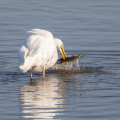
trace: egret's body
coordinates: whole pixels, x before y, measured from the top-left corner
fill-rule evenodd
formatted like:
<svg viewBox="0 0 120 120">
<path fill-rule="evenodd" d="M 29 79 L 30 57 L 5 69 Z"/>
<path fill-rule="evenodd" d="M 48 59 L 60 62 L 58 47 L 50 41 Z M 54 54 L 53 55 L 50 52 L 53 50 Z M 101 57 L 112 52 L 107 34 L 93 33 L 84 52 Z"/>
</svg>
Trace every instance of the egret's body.
<svg viewBox="0 0 120 120">
<path fill-rule="evenodd" d="M 19 59 L 20 57 L 20 66 L 19 68 L 24 72 L 28 72 L 26 71 L 31 70 L 31 79 L 32 77 L 32 72 L 35 71 L 42 72 L 43 70 L 43 79 L 45 76 L 45 70 L 53 66 L 56 62 L 58 58 L 57 49 L 59 50 L 62 55 L 63 59 L 65 59 L 66 55 L 63 48 L 63 44 L 62 41 L 53 37 L 52 33 L 49 32 L 49 31 L 38 29 L 31 29 L 33 30 L 29 31 L 30 35 L 26 40 L 22 46 L 20 50 Z"/>
</svg>

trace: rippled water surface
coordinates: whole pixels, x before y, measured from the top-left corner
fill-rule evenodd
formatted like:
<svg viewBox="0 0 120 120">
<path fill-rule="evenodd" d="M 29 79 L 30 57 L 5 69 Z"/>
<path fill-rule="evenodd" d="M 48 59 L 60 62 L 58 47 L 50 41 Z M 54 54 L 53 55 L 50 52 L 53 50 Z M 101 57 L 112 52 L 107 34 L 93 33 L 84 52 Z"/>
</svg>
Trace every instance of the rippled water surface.
<svg viewBox="0 0 120 120">
<path fill-rule="evenodd" d="M 32 120 L 36 120 L 40 119 L 51 120 L 119 120 L 120 118 L 120 0 L 102 0 L 101 1 L 95 0 L 75 0 L 67 1 L 47 0 L 43 1 L 31 0 L 19 0 L 21 1 L 13 0 L 4 0 L 0 2 L 0 120 L 26 120 L 24 119 Z M 51 69 L 46 72 L 46 78 L 44 82 L 42 79 L 42 73 L 33 73 L 33 80 L 30 80 L 30 73 L 28 72 L 24 74 L 19 70 L 18 51 L 23 42 L 27 36 L 26 31 L 27 31 L 33 28 L 39 28 L 48 30 L 52 32 L 54 36 L 62 40 L 64 44 L 67 56 L 71 56 L 73 54 L 78 54 L 82 53 L 85 57 L 79 59 L 80 70 L 70 70 L 72 71 L 64 70 Z"/>
</svg>

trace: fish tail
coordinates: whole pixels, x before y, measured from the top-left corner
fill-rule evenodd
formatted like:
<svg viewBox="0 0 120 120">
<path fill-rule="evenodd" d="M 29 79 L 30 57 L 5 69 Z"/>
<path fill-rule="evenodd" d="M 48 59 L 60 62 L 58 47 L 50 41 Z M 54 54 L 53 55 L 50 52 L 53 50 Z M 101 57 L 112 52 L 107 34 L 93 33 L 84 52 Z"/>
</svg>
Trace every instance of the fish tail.
<svg viewBox="0 0 120 120">
<path fill-rule="evenodd" d="M 78 57 L 81 58 L 85 56 L 81 53 Z"/>
</svg>

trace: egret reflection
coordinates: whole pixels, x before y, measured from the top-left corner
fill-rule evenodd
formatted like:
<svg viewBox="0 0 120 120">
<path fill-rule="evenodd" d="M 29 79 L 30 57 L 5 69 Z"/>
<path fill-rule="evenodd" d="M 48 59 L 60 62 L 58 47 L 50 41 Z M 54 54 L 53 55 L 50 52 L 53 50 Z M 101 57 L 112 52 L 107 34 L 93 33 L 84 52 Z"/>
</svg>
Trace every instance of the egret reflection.
<svg viewBox="0 0 120 120">
<path fill-rule="evenodd" d="M 20 104 L 21 108 L 20 113 L 21 111 L 21 117 L 27 118 L 40 119 L 51 119 L 55 117 L 56 115 L 60 115 L 63 114 L 64 108 L 64 104 L 65 100 L 63 98 L 65 88 L 65 84 L 62 83 L 62 81 L 54 77 L 50 77 L 52 78 L 47 78 L 45 81 L 38 79 L 30 81 L 28 84 L 21 87 Z"/>
</svg>

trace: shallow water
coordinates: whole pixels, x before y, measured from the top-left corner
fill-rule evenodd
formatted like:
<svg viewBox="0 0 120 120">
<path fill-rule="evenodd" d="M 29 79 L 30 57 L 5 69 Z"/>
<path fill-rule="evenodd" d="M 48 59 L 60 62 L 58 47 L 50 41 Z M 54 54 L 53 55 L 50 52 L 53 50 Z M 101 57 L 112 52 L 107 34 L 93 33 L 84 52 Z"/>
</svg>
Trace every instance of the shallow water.
<svg viewBox="0 0 120 120">
<path fill-rule="evenodd" d="M 1 27 L 0 36 L 0 120 L 16 120 L 20 119 L 22 120 L 26 119 L 33 120 L 37 119 L 54 120 L 120 120 L 120 48 L 120 22 L 119 24 L 120 18 L 120 0 L 105 0 L 97 1 L 93 0 L 89 1 L 89 0 L 60 1 L 51 0 L 41 1 L 33 0 L 35 1 L 27 1 L 5 0 L 0 2 L 0 29 Z M 27 36 L 25 32 L 33 28 L 40 28 L 48 30 L 52 32 L 54 36 L 61 39 L 64 43 L 65 49 L 67 56 L 71 56 L 73 54 L 78 54 L 83 53 L 84 57 L 79 59 L 80 70 L 51 70 L 46 71 L 46 79 L 44 82 L 42 79 L 42 73 L 33 73 L 33 80 L 30 80 L 30 73 L 28 72 L 24 74 L 19 70 L 18 51 L 23 42 Z"/>
</svg>

